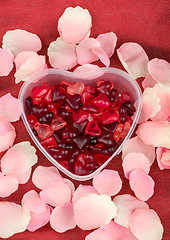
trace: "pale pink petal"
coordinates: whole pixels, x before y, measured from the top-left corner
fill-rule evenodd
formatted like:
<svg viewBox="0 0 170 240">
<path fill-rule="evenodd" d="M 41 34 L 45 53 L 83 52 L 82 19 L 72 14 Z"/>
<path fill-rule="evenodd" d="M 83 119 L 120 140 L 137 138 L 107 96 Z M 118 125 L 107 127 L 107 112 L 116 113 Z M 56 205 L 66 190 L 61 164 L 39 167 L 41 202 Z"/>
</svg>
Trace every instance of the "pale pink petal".
<svg viewBox="0 0 170 240">
<path fill-rule="evenodd" d="M 115 33 L 111 32 L 107 33 L 98 35 L 96 39 L 100 42 L 100 45 L 101 47 L 106 53 L 109 58 L 113 55 L 116 45 L 117 41 L 117 37 Z"/>
<path fill-rule="evenodd" d="M 44 189 L 40 192 L 40 196 L 42 200 L 54 207 L 62 205 L 67 203 L 70 202 L 72 194 L 72 190 L 70 186 L 62 180 L 55 182 L 50 184 L 46 189 Z"/>
<path fill-rule="evenodd" d="M 161 240 L 163 236 L 163 227 L 159 218 L 157 214 L 154 210 L 148 209 L 138 209 L 131 215 L 130 222 L 130 228 L 135 237 L 140 240 L 152 240 L 150 239 L 157 240 Z"/>
<path fill-rule="evenodd" d="M 101 227 L 107 224 L 115 217 L 117 213 L 117 209 L 114 203 L 115 202 L 112 202 L 110 197 L 106 195 L 98 195 L 94 193 L 87 193 L 77 200 L 74 205 L 74 209 L 75 221 L 76 223 L 81 229 L 86 230 L 91 230 L 96 228 Z"/>
<path fill-rule="evenodd" d="M 17 144 L 16 144 L 5 153 L 1 160 L 1 169 L 3 174 L 5 175 L 9 175 L 17 178 L 21 175 L 29 171 L 32 166 L 37 163 L 37 155 L 35 154 L 36 150 L 33 146 L 30 145 L 30 142 L 26 141 L 25 142 L 21 142 Z"/>
<path fill-rule="evenodd" d="M 110 63 L 110 60 L 107 55 L 105 51 L 100 47 L 95 47 L 97 48 L 93 48 L 92 51 L 95 55 L 97 55 L 102 63 L 107 67 L 109 67 Z"/>
<path fill-rule="evenodd" d="M 145 202 L 141 201 L 135 197 L 132 196 L 128 194 L 122 194 L 124 195 L 119 195 L 114 198 L 113 200 L 117 208 L 117 215 L 114 219 L 115 222 L 127 228 L 129 227 L 129 222 L 131 214 L 137 209 L 140 208 L 149 209 L 149 207 Z"/>
<path fill-rule="evenodd" d="M 122 186 L 122 181 L 120 177 L 118 172 L 117 171 L 105 169 L 106 170 L 104 170 L 98 174 L 94 176 L 93 181 L 93 185 L 96 190 L 99 194 L 105 194 L 109 196 L 113 196 L 115 195 L 121 190 Z"/>
<path fill-rule="evenodd" d="M 123 164 L 122 164 L 124 172 L 126 178 L 129 179 L 129 175 L 133 170 L 138 169 L 139 169 L 147 174 L 149 173 L 150 169 L 150 163 L 148 158 L 142 153 L 128 153 L 123 160 Z"/>
<path fill-rule="evenodd" d="M 134 192 L 137 198 L 143 201 L 147 201 L 154 193 L 154 188 L 155 184 L 152 178 L 148 175 L 142 171 L 138 169 L 136 169 L 131 172 L 129 176 L 130 181 L 129 183 L 131 188 Z"/>
<path fill-rule="evenodd" d="M 75 191 L 75 186 L 73 182 L 66 178 L 63 178 L 63 181 L 70 187 L 72 195 L 72 197 Z"/>
<path fill-rule="evenodd" d="M 142 153 L 149 159 L 150 163 L 151 166 L 155 159 L 155 148 L 153 146 L 145 144 L 137 135 L 136 137 L 134 137 L 130 139 L 128 139 L 125 143 L 123 147 L 122 154 L 122 158 L 123 158 L 129 153 L 133 152 L 138 153 Z"/>
<path fill-rule="evenodd" d="M 150 61 L 149 61 L 148 65 L 148 69 L 149 73 L 155 81 L 156 80 L 162 87 L 166 88 L 170 88 L 170 64 L 166 61 L 162 59 L 155 58 Z"/>
<path fill-rule="evenodd" d="M 19 183 L 19 184 L 23 184 L 27 183 L 30 178 L 32 169 L 30 168 L 28 171 L 22 174 L 17 176 Z"/>
<path fill-rule="evenodd" d="M 59 172 L 57 168 L 53 166 L 49 167 L 42 166 L 38 166 L 34 171 L 33 173 L 32 180 L 33 184 L 38 188 L 42 190 L 43 189 L 47 188 L 50 184 L 51 183 L 55 182 L 59 180 L 62 180 L 62 177 Z"/>
<path fill-rule="evenodd" d="M 113 239 L 110 233 L 106 230 L 102 228 L 100 228 L 92 232 L 85 237 L 85 240 L 105 240 L 103 239 L 108 240 L 113 240 Z"/>
<path fill-rule="evenodd" d="M 80 184 L 74 193 L 72 200 L 72 201 L 74 205 L 76 201 L 80 198 L 87 193 L 97 193 L 97 192 L 93 186 L 89 185 L 82 185 Z"/>
<path fill-rule="evenodd" d="M 144 89 L 148 87 L 153 88 L 151 87 L 155 87 L 153 86 L 158 82 L 152 78 L 150 74 L 149 73 L 143 81 L 142 80 L 142 85 Z"/>
<path fill-rule="evenodd" d="M 99 41 L 93 38 L 89 38 L 83 41 L 77 46 L 76 51 L 77 56 L 77 60 L 80 65 L 87 64 L 98 60 L 99 59 L 97 55 L 93 53 L 92 49 L 96 48 L 100 48 L 100 44 Z"/>
<path fill-rule="evenodd" d="M 147 121 L 147 122 L 140 124 L 136 132 L 139 138 L 146 144 L 152 145 L 152 146 L 156 147 L 160 146 L 161 147 L 170 148 L 170 123 L 165 121 L 153 122 L 155 121 Z"/>
<path fill-rule="evenodd" d="M 125 232 L 126 240 L 138 240 L 132 233 L 129 228 L 125 228 Z"/>
<path fill-rule="evenodd" d="M 13 122 L 18 121 L 20 117 L 22 112 L 22 108 L 21 101 L 18 99 L 14 97 L 9 93 L 0 98 L 0 115 L 3 115 L 8 121 Z"/>
<path fill-rule="evenodd" d="M 34 55 L 26 60 L 20 67 L 16 72 L 14 76 L 15 76 L 15 82 L 18 83 L 21 81 L 26 81 L 36 73 L 46 68 L 45 57 L 45 56 L 38 55 Z"/>
<path fill-rule="evenodd" d="M 76 46 L 77 45 L 64 42 L 59 36 L 56 41 L 52 42 L 49 46 L 48 51 L 49 61 L 52 67 L 57 68 L 68 70 L 76 66 L 77 62 L 76 50 Z"/>
<path fill-rule="evenodd" d="M 7 49 L 9 50 L 16 56 L 19 52 L 24 51 L 33 51 L 38 52 L 41 48 L 42 46 L 41 41 L 37 35 L 24 30 L 16 29 L 17 30 L 13 30 L 7 31 L 3 37 L 2 46 L 3 49 Z"/>
<path fill-rule="evenodd" d="M 29 58 L 33 56 L 38 55 L 36 52 L 32 51 L 23 51 L 19 53 L 16 57 L 14 61 L 15 62 L 16 70 L 17 71 L 23 63 L 25 63 Z"/>
<path fill-rule="evenodd" d="M 59 17 L 58 26 L 58 30 L 60 35 L 64 40 L 66 42 L 76 44 L 74 43 L 78 43 L 83 40 L 86 36 L 87 35 L 89 35 L 89 32 L 92 25 L 91 15 L 87 9 L 84 9 L 78 6 L 74 7 L 76 8 L 70 7 L 66 8 L 64 12 L 60 18 Z"/>
<path fill-rule="evenodd" d="M 163 147 L 158 147 L 156 151 L 158 165 L 161 170 L 166 169 L 170 169 L 170 149 L 162 148 Z"/>
<path fill-rule="evenodd" d="M 0 173 L 0 197 L 7 197 L 9 196 L 18 189 L 18 180 L 16 178 L 9 176 L 4 176 L 4 175 Z"/>
<path fill-rule="evenodd" d="M 81 73 L 88 72 L 98 70 L 100 69 L 97 65 L 89 64 L 83 64 L 83 65 L 78 67 L 73 71 L 77 73 Z"/>
<path fill-rule="evenodd" d="M 21 206 L 11 202 L 0 202 L 0 237 L 5 238 L 7 238 L 17 233 L 25 231 L 30 219 L 30 217 L 29 213 L 25 212 Z"/>
<path fill-rule="evenodd" d="M 106 230 L 107 231 L 111 234 L 112 238 L 112 239 L 117 240 L 126 240 L 125 234 L 125 230 L 124 227 L 118 224 L 114 221 L 111 221 L 110 223 L 101 228 L 102 229 Z"/>
<path fill-rule="evenodd" d="M 143 48 L 138 44 L 133 42 L 129 42 L 121 45 L 119 49 L 117 49 L 117 52 L 119 59 L 124 67 L 131 76 L 135 79 L 139 78 L 140 77 L 146 77 L 148 73 L 148 70 L 147 65 L 149 61 L 148 57 L 145 52 Z"/>
<path fill-rule="evenodd" d="M 66 230 L 74 229 L 76 226 L 74 219 L 74 211 L 72 203 L 67 204 L 62 206 L 56 206 L 52 213 L 50 217 L 50 224 L 53 229 L 57 232 L 62 233 L 68 231 Z"/>
<path fill-rule="evenodd" d="M 10 73 L 13 68 L 13 61 L 14 57 L 12 53 L 8 50 L 7 50 L 0 48 L 0 76 L 6 76 Z"/>
<path fill-rule="evenodd" d="M 2 116 L 0 116 L 0 152 L 4 151 L 8 149 L 13 145 L 16 135 L 15 129 L 10 122 L 9 122 Z"/>
</svg>

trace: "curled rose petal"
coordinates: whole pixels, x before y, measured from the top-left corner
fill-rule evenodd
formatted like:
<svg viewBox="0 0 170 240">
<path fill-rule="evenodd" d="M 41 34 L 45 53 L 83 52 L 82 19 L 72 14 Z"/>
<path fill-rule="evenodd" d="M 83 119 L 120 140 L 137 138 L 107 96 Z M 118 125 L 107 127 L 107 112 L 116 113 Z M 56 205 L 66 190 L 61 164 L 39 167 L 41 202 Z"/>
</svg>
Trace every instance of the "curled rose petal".
<svg viewBox="0 0 170 240">
<path fill-rule="evenodd" d="M 26 226 L 27 226 L 30 220 L 30 216 L 29 213 L 25 212 L 21 206 L 11 202 L 0 202 L 0 237 L 5 238 L 7 238 L 15 234 L 16 233 L 22 232 L 26 230 Z"/>
<path fill-rule="evenodd" d="M 129 176 L 130 182 L 129 181 L 131 189 L 133 190 L 137 198 L 143 201 L 147 201 L 154 193 L 154 188 L 155 184 L 152 178 L 148 175 L 142 171 L 138 169 L 136 169 L 132 171 Z"/>
<path fill-rule="evenodd" d="M 22 108 L 21 101 L 18 99 L 14 97 L 9 93 L 0 98 L 0 115 L 3 115 L 8 121 L 13 122 L 18 121 L 20 117 L 22 112 Z"/>
<path fill-rule="evenodd" d="M 109 67 L 110 63 L 110 61 L 107 55 L 104 50 L 100 47 L 95 47 L 97 48 L 94 48 L 93 47 L 92 52 L 97 55 L 102 63 L 107 67 Z"/>
<path fill-rule="evenodd" d="M 72 200 L 72 201 L 74 205 L 76 201 L 80 198 L 87 193 L 97 193 L 97 192 L 93 186 L 89 185 L 82 185 L 80 184 L 74 193 Z"/>
<path fill-rule="evenodd" d="M 62 177 L 59 172 L 57 168 L 53 166 L 51 167 L 39 166 L 34 170 L 33 174 L 32 179 L 33 184 L 38 188 L 42 190 L 43 189 L 47 188 L 50 184 L 51 183 L 55 182 L 59 180 L 62 180 Z"/>
<path fill-rule="evenodd" d="M 74 219 L 74 212 L 72 203 L 68 203 L 68 204 L 60 206 L 55 207 L 55 208 L 52 213 L 50 217 L 50 224 L 53 229 L 57 232 L 62 233 L 68 231 L 66 230 L 74 229 L 76 226 Z"/>
<path fill-rule="evenodd" d="M 9 196 L 18 189 L 18 180 L 16 178 L 9 176 L 4 176 L 4 175 L 0 173 L 0 197 L 7 197 Z"/>
<path fill-rule="evenodd" d="M 96 190 L 99 194 L 105 194 L 109 196 L 113 196 L 115 195 L 121 190 L 122 186 L 122 181 L 117 171 L 111 170 L 109 170 L 105 169 L 97 175 L 94 176 L 93 181 L 93 185 Z"/>
<path fill-rule="evenodd" d="M 158 147 L 156 151 L 158 165 L 161 170 L 166 169 L 170 169 L 170 149 L 162 148 L 163 147 Z"/>
<path fill-rule="evenodd" d="M 139 78 L 140 77 L 146 77 L 148 72 L 148 70 L 147 65 L 149 61 L 148 57 L 145 52 L 143 48 L 138 44 L 133 42 L 129 42 L 121 45 L 119 49 L 117 49 L 117 52 L 119 59 L 124 67 L 131 76 L 135 79 Z"/>
<path fill-rule="evenodd" d="M 32 76 L 36 73 L 46 68 L 45 57 L 46 56 L 34 55 L 26 60 L 20 67 L 16 72 L 14 76 L 15 76 L 15 82 L 18 83 L 21 81 L 26 81 Z"/>
<path fill-rule="evenodd" d="M 100 44 L 101 48 L 105 51 L 109 59 L 113 54 L 116 46 L 117 41 L 117 37 L 115 33 L 111 32 L 107 33 L 98 35 L 96 39 L 100 42 Z"/>
<path fill-rule="evenodd" d="M 153 146 L 145 144 L 137 135 L 136 137 L 134 137 L 130 139 L 128 139 L 125 143 L 123 147 L 122 154 L 122 156 L 123 160 L 125 156 L 129 153 L 133 152 L 138 153 L 142 153 L 149 159 L 150 163 L 151 166 L 154 161 L 155 157 L 155 148 Z"/>
<path fill-rule="evenodd" d="M 144 89 L 148 87 L 153 88 L 151 87 L 155 87 L 153 86 L 158 82 L 152 78 L 150 74 L 149 73 L 143 81 L 142 80 L 142 85 Z"/>
<path fill-rule="evenodd" d="M 97 65 L 89 64 L 84 64 L 81 66 L 77 67 L 74 71 L 74 72 L 78 73 L 91 72 L 89 71 L 99 70 L 100 69 Z"/>
<path fill-rule="evenodd" d="M 37 155 L 35 154 L 36 150 L 33 146 L 32 147 L 28 141 L 24 141 L 26 142 L 21 142 L 17 144 L 16 144 L 5 153 L 1 160 L 1 169 L 3 174 L 5 175 L 9 175 L 17 178 L 18 177 L 23 174 L 30 170 L 30 169 L 33 165 L 37 163 Z"/>
<path fill-rule="evenodd" d="M 13 61 L 14 57 L 12 53 L 8 50 L 7 50 L 0 48 L 0 76 L 6 76 L 10 73 L 13 68 Z"/>
<path fill-rule="evenodd" d="M 110 197 L 106 195 L 98 195 L 94 193 L 87 193 L 76 201 L 74 205 L 75 222 L 81 229 L 86 230 L 91 230 L 96 228 L 101 227 L 107 224 L 115 217 L 117 213 L 117 209 L 114 203 L 115 202 L 112 202 Z"/>
<path fill-rule="evenodd" d="M 2 116 L 0 116 L 0 152 L 4 151 L 8 149 L 13 145 L 16 135 L 15 129 L 10 122 L 9 122 Z"/>
<path fill-rule="evenodd" d="M 59 37 L 57 40 L 51 43 L 50 44 L 48 50 L 49 61 L 52 67 L 57 68 L 63 69 L 67 70 L 73 68 L 77 63 L 76 49 L 76 45 L 74 44 L 67 43 L 65 42 Z"/>
<path fill-rule="evenodd" d="M 136 209 L 131 216 L 130 221 L 130 227 L 131 231 L 137 239 L 142 240 L 149 240 L 153 239 L 156 240 L 160 240 L 162 239 L 163 231 L 163 227 L 158 216 L 155 211 L 154 211 L 150 209 Z"/>
<path fill-rule="evenodd" d="M 16 29 L 17 30 L 13 30 L 7 31 L 3 37 L 2 46 L 3 49 L 5 49 L 9 50 L 16 56 L 19 52 L 24 51 L 33 51 L 38 52 L 41 48 L 42 46 L 41 41 L 37 35 L 24 30 Z"/>
<path fill-rule="evenodd" d="M 29 58 L 33 56 L 38 55 L 36 52 L 32 51 L 23 51 L 19 53 L 16 57 L 14 61 L 15 62 L 16 70 L 17 71 L 20 67 L 20 66 L 26 62 Z"/>
<path fill-rule="evenodd" d="M 124 172 L 126 178 L 129 179 L 129 175 L 133 170 L 138 169 L 139 169 L 147 174 L 149 173 L 150 169 L 150 164 L 149 160 L 144 154 L 140 153 L 128 153 L 123 160 L 123 164 L 122 164 Z"/>
<path fill-rule="evenodd" d="M 146 144 L 153 145 L 151 146 L 157 147 L 161 147 L 170 148 L 170 123 L 165 121 L 153 122 L 155 121 L 147 121 L 147 122 L 140 124 L 136 132 L 139 138 Z"/>
<path fill-rule="evenodd" d="M 81 41 L 89 35 L 90 29 L 92 25 L 91 21 L 91 16 L 88 10 L 86 9 L 84 9 L 78 6 L 74 7 L 76 8 L 70 7 L 66 8 L 64 12 L 60 18 L 59 17 L 58 26 L 58 30 L 60 35 L 63 39 L 66 42 L 76 44 L 74 43 L 78 43 Z"/>
<path fill-rule="evenodd" d="M 27 183 L 30 178 L 31 174 L 31 169 L 32 171 L 31 167 L 28 171 L 18 176 L 17 176 L 19 183 L 19 184 L 23 184 Z"/>
</svg>

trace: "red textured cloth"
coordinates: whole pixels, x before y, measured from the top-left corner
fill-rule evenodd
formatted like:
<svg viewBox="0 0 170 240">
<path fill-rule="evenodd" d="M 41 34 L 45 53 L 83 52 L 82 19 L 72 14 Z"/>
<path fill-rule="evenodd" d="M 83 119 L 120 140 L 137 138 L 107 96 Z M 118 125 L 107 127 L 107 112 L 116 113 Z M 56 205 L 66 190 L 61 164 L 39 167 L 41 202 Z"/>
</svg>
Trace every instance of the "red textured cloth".
<svg viewBox="0 0 170 240">
<path fill-rule="evenodd" d="M 170 34 L 170 19 L 168 17 L 169 0 L 144 0 L 140 1 L 132 0 L 102 0 L 88 1 L 82 0 L 78 1 L 64 0 L 66 1 L 56 0 L 4 0 L 0 2 L 0 41 L 6 31 L 19 28 L 35 33 L 41 38 L 43 44 L 43 48 L 39 53 L 46 54 L 48 45 L 58 37 L 57 22 L 60 16 L 66 7 L 79 5 L 89 10 L 92 16 L 93 23 L 91 36 L 95 38 L 98 34 L 112 31 L 116 33 L 118 37 L 118 48 L 123 42 L 131 41 L 139 43 L 146 51 L 150 59 L 157 57 L 170 61 L 170 50 L 169 46 Z M 151 208 L 157 212 L 163 224 L 165 231 L 163 239 L 170 240 L 170 222 L 168 221 L 170 201 L 170 180 L 168 170 L 159 171 L 156 161 L 151 168 L 150 176 L 154 179 L 156 183 L 154 196 L 148 202 Z M 65 233 L 61 234 L 57 233 L 47 223 L 47 225 L 33 233 L 26 231 L 13 236 L 8 239 L 17 240 L 24 240 L 32 239 L 37 240 L 42 239 L 54 240 L 52 239 L 63 240 L 83 240 L 89 232 L 80 230 L 78 227 Z M 16 85 L 14 82 L 14 69 L 9 76 L 0 78 L 0 97 L 10 91 L 16 98 L 22 83 Z M 129 187 L 128 181 L 123 176 L 121 164 L 121 157 L 117 156 L 107 167 L 118 170 L 123 181 L 123 188 L 119 194 L 128 193 L 133 194 Z M 36 189 L 30 180 L 27 184 L 19 186 L 19 190 L 8 198 L 0 199 L 0 201 L 13 201 L 19 204 L 24 193 L 32 189 Z M 21 120 L 13 124 L 16 128 L 17 136 L 15 143 L 26 140 L 28 140 L 34 145 L 27 132 Z M 39 160 L 35 167 L 39 164 L 47 166 L 51 165 L 41 152 L 37 149 Z M 111 60 L 111 67 L 115 67 L 122 68 L 115 53 Z M 80 182 L 74 182 L 77 187 Z M 91 184 L 91 180 L 85 183 Z M 3 154 L 0 154 L 1 158 Z"/>
</svg>

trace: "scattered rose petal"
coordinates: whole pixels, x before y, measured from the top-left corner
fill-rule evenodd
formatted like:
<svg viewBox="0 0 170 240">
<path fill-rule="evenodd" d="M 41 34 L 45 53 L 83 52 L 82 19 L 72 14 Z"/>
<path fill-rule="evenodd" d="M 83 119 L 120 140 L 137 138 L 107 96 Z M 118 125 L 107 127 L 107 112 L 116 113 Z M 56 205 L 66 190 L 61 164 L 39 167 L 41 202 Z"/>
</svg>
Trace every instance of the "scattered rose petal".
<svg viewBox="0 0 170 240">
<path fill-rule="evenodd" d="M 149 73 L 143 81 L 142 80 L 142 85 L 144 89 L 148 87 L 153 88 L 151 87 L 155 87 L 153 86 L 158 82 L 152 78 L 150 74 Z"/>
<path fill-rule="evenodd" d="M 49 46 L 48 51 L 49 61 L 52 67 L 57 68 L 63 69 L 67 70 L 73 68 L 77 63 L 76 50 L 76 46 L 77 45 L 64 42 L 59 36 L 56 41 L 52 42 Z"/>
<path fill-rule="evenodd" d="M 76 44 L 74 43 L 78 43 L 81 41 L 87 36 L 89 36 L 89 32 L 92 25 L 91 21 L 91 16 L 88 10 L 86 9 L 84 9 L 78 6 L 74 7 L 76 8 L 70 7 L 66 8 L 64 12 L 60 18 L 59 17 L 58 26 L 58 30 L 60 35 L 63 39 L 66 42 Z"/>
<path fill-rule="evenodd" d="M 23 184 L 27 183 L 30 178 L 31 174 L 31 169 L 32 171 L 31 167 L 28 171 L 18 176 L 17 176 L 19 183 L 19 184 Z"/>
<path fill-rule="evenodd" d="M 92 232 L 86 236 L 85 240 L 105 240 L 103 239 L 109 240 L 113 240 L 113 239 L 110 233 L 106 230 L 102 228 L 100 228 Z"/>
<path fill-rule="evenodd" d="M 18 121 L 20 117 L 22 112 L 22 108 L 21 101 L 18 99 L 14 97 L 9 93 L 0 98 L 0 115 L 3 115 L 8 121 L 13 122 Z"/>
<path fill-rule="evenodd" d="M 135 197 L 134 197 L 129 194 L 122 194 L 124 195 L 119 195 L 114 198 L 113 200 L 115 204 L 117 207 L 117 215 L 114 219 L 115 222 L 127 228 L 129 227 L 129 222 L 131 214 L 137 209 L 140 208 L 149 209 L 149 207 L 146 202 L 141 201 Z"/>
<path fill-rule="evenodd" d="M 148 70 L 147 65 L 149 61 L 148 57 L 145 52 L 143 48 L 138 44 L 133 42 L 129 42 L 121 45 L 119 49 L 117 49 L 117 52 L 119 59 L 124 67 L 131 76 L 135 79 L 139 78 L 140 77 L 146 77 L 148 72 Z"/>
<path fill-rule="evenodd" d="M 112 170 L 108 170 L 106 169 L 104 170 L 98 174 L 94 176 L 93 181 L 93 185 L 96 190 L 99 194 L 105 194 L 109 196 L 113 196 L 115 195 L 121 190 L 122 186 L 122 181 L 117 171 Z"/>
<path fill-rule="evenodd" d="M 97 48 L 93 48 L 92 51 L 93 53 L 97 55 L 102 63 L 107 67 L 109 67 L 110 63 L 110 61 L 105 51 L 100 47 L 95 47 Z"/>
<path fill-rule="evenodd" d="M 0 76 L 6 76 L 10 73 L 13 68 L 13 61 L 14 57 L 12 53 L 8 50 L 7 50 L 0 48 Z"/>
<path fill-rule="evenodd" d="M 18 189 L 18 180 L 16 178 L 9 176 L 4 176 L 1 172 L 0 175 L 0 197 L 7 197 L 11 195 L 13 193 Z"/>
<path fill-rule="evenodd" d="M 155 211 L 154 211 L 150 209 L 136 209 L 131 216 L 130 221 L 130 229 L 137 239 L 142 240 L 152 240 L 150 239 L 156 240 L 160 240 L 162 239 L 163 231 L 163 227 L 158 216 Z"/>
<path fill-rule="evenodd" d="M 126 240 L 138 240 L 132 233 L 129 228 L 125 228 L 125 232 Z"/>
<path fill-rule="evenodd" d="M 25 231 L 30 219 L 30 214 L 24 211 L 23 210 L 21 206 L 11 202 L 0 202 L 0 237 L 5 238 L 7 238 L 17 233 Z"/>
<path fill-rule="evenodd" d="M 42 189 L 46 189 L 50 184 L 51 183 L 55 182 L 59 180 L 62 180 L 62 178 L 57 168 L 53 166 L 51 167 L 39 166 L 34 170 L 33 174 L 32 179 L 33 184 L 38 188 L 42 190 Z"/>
<path fill-rule="evenodd" d="M 137 198 L 143 201 L 147 201 L 154 193 L 154 188 L 155 184 L 152 178 L 148 175 L 142 171 L 138 169 L 136 169 L 132 171 L 129 176 L 130 181 L 129 183 L 131 188 L 134 192 Z"/>
<path fill-rule="evenodd" d="M 26 141 L 25 142 L 21 142 L 17 144 L 16 144 L 5 153 L 1 160 L 1 169 L 3 174 L 6 175 L 12 176 L 17 178 L 21 175 L 29 171 L 32 166 L 37 163 L 37 155 L 35 154 L 36 150 L 33 146 L 30 145 L 30 142 Z"/>
<path fill-rule="evenodd" d="M 158 147 L 156 151 L 157 157 L 157 159 L 158 165 L 161 170 L 166 169 L 170 169 L 170 149 L 162 148 L 163 147 Z"/>
<path fill-rule="evenodd" d="M 37 35 L 26 31 L 25 30 L 15 29 L 17 30 L 13 30 L 7 31 L 3 37 L 2 46 L 3 50 L 4 49 L 10 50 L 15 56 L 20 52 L 23 51 L 33 51 L 38 52 L 41 48 L 42 46 L 41 41 Z"/>
<path fill-rule="evenodd" d="M 99 70 L 100 69 L 97 65 L 89 64 L 84 64 L 81 66 L 77 67 L 74 71 L 74 72 L 78 73 L 91 72 L 89 71 Z"/>
<path fill-rule="evenodd" d="M 53 229 L 57 232 L 61 233 L 65 232 L 70 229 L 74 229 L 76 226 L 74 219 L 74 212 L 72 203 L 68 203 L 68 204 L 61 206 L 57 206 L 53 211 L 50 218 L 50 224 Z"/>
<path fill-rule="evenodd" d="M 155 121 L 147 121 L 147 122 L 140 124 L 136 132 L 137 134 L 145 144 L 148 144 L 153 146 L 156 147 L 160 146 L 161 147 L 170 148 L 170 123 L 165 121 L 153 122 Z"/>
<path fill-rule="evenodd" d="M 126 178 L 129 179 L 129 175 L 133 170 L 138 169 L 139 169 L 147 174 L 149 173 L 150 169 L 150 163 L 148 158 L 142 153 L 128 153 L 123 160 L 123 164 L 122 164 L 124 172 Z"/>
<path fill-rule="evenodd" d="M 23 51 L 19 53 L 16 57 L 14 61 L 15 62 L 16 70 L 17 72 L 18 70 L 22 64 L 24 64 L 29 58 L 33 56 L 38 55 L 36 52 L 32 51 Z"/>
<path fill-rule="evenodd" d="M 123 160 L 125 156 L 129 153 L 134 152 L 138 153 L 142 153 L 149 159 L 150 163 L 151 166 L 154 161 L 155 157 L 155 148 L 153 146 L 145 144 L 137 135 L 136 137 L 134 137 L 130 139 L 128 139 L 125 143 L 123 147 L 122 154 L 122 156 Z"/>
<path fill-rule="evenodd" d="M 72 197 L 75 191 L 75 184 L 74 186 L 73 182 L 66 178 L 63 178 L 63 181 L 70 187 L 72 195 Z"/>
<path fill-rule="evenodd" d="M 117 37 L 115 33 L 111 32 L 107 33 L 98 35 L 96 39 L 100 42 L 100 44 L 101 48 L 105 51 L 109 59 L 113 54 L 116 46 L 117 41 Z"/>
<path fill-rule="evenodd" d="M 14 76 L 15 76 L 15 82 L 18 83 L 21 81 L 26 81 L 36 73 L 46 68 L 45 57 L 46 56 L 34 55 L 26 60 L 20 67 L 16 72 Z"/>
<path fill-rule="evenodd" d="M 16 135 L 15 129 L 10 122 L 9 122 L 2 116 L 0 116 L 0 152 L 4 151 L 8 149 L 13 145 Z"/>
<path fill-rule="evenodd" d="M 74 193 L 72 200 L 72 201 L 74 205 L 76 201 L 80 198 L 87 193 L 97 193 L 97 192 L 93 186 L 89 185 L 82 185 L 80 184 Z"/>
<path fill-rule="evenodd" d="M 96 228 L 101 227 L 108 223 L 115 217 L 117 213 L 117 209 L 114 203 L 115 202 L 112 202 L 110 197 L 106 195 L 98 195 L 94 193 L 87 193 L 76 201 L 74 205 L 75 222 L 81 229 L 86 230 L 91 230 Z"/>
</svg>

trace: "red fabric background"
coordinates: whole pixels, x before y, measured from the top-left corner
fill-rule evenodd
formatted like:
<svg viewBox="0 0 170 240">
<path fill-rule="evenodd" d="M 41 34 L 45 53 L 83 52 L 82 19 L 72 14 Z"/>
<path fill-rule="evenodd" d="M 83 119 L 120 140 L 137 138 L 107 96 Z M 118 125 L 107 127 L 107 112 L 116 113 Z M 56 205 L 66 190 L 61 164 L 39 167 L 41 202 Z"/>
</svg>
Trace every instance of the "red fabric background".
<svg viewBox="0 0 170 240">
<path fill-rule="evenodd" d="M 24 29 L 37 34 L 41 39 L 43 43 L 43 48 L 39 54 L 46 54 L 47 46 L 58 37 L 57 26 L 57 22 L 60 16 L 66 7 L 79 5 L 89 10 L 92 16 L 93 24 L 91 36 L 94 37 L 101 33 L 112 31 L 116 33 L 118 37 L 118 48 L 123 42 L 132 41 L 139 43 L 146 51 L 150 59 L 157 57 L 170 61 L 170 50 L 169 46 L 170 34 L 170 18 L 168 18 L 168 13 L 169 1 L 167 0 L 116 0 L 75 1 L 67 0 L 63 1 L 59 0 L 2 0 L 0 3 L 0 42 L 6 31 L 13 29 Z M 168 219 L 169 213 L 168 202 L 170 205 L 170 188 L 169 190 L 170 180 L 168 170 L 159 171 L 156 161 L 151 168 L 150 174 L 156 183 L 154 196 L 148 202 L 149 206 L 156 211 L 160 217 L 164 227 L 165 231 L 163 239 L 166 240 L 170 239 L 170 223 Z M 61 234 L 57 233 L 48 225 L 38 230 L 34 234 L 28 231 L 14 235 L 8 239 L 17 240 L 33 239 L 37 240 L 42 239 L 73 240 L 83 240 L 88 233 L 79 229 L 78 227 L 65 233 Z M 16 98 L 22 83 L 15 85 L 14 80 L 14 70 L 9 76 L 0 78 L 0 97 L 10 91 Z M 122 173 L 121 160 L 120 155 L 107 166 L 120 172 L 123 182 L 123 188 L 119 194 L 128 193 L 133 194 L 129 187 L 128 181 L 124 177 Z M 36 189 L 30 180 L 27 184 L 19 186 L 19 190 L 8 198 L 4 199 L 0 199 L 0 201 L 13 201 L 19 204 L 24 193 L 32 189 Z M 15 143 L 25 140 L 29 140 L 33 143 L 25 129 L 21 120 L 13 124 L 16 128 L 17 136 Z M 39 162 L 35 167 L 39 164 L 47 166 L 51 165 L 37 148 L 37 153 L 39 157 Z M 111 60 L 111 66 L 114 67 L 122 68 L 115 53 Z M 75 182 L 75 185 L 78 186 L 79 182 Z M 92 183 L 89 180 L 88 184 Z"/>
</svg>

